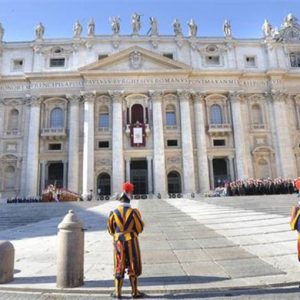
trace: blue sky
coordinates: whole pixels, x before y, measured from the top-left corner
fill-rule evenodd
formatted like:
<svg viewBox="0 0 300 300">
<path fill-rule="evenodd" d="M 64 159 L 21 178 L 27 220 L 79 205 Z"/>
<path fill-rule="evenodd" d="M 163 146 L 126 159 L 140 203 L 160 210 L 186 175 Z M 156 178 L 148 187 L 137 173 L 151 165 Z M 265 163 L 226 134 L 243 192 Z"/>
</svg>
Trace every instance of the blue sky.
<svg viewBox="0 0 300 300">
<path fill-rule="evenodd" d="M 96 25 L 96 34 L 101 35 L 111 34 L 109 16 L 121 16 L 121 34 L 131 34 L 130 20 L 132 13 L 136 12 L 142 15 L 142 25 L 141 34 L 146 34 L 149 28 L 149 17 L 154 16 L 158 20 L 160 34 L 169 35 L 173 34 L 171 23 L 177 17 L 181 22 L 184 33 L 187 34 L 188 29 L 186 24 L 189 19 L 193 18 L 198 25 L 198 36 L 223 36 L 222 25 L 225 18 L 231 21 L 233 36 L 239 38 L 258 38 L 262 36 L 261 27 L 263 22 L 266 17 L 274 27 L 280 27 L 285 16 L 290 12 L 300 19 L 300 0 L 181 0 L 0 0 L 0 21 L 5 29 L 4 41 L 26 41 L 34 39 L 34 29 L 37 23 L 41 21 L 45 27 L 45 38 L 72 37 L 73 25 L 78 18 L 84 28 L 84 37 L 86 33 L 86 27 L 89 19 L 94 18 Z"/>
</svg>

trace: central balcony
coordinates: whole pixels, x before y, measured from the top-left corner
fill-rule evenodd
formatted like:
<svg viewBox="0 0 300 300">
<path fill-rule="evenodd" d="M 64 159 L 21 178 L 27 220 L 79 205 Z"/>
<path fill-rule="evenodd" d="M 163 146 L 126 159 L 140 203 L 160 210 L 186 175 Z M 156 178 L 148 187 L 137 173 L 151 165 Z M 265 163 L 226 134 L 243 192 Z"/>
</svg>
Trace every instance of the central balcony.
<svg viewBox="0 0 300 300">
<path fill-rule="evenodd" d="M 225 124 L 209 124 L 208 127 L 208 133 L 211 135 L 225 135 L 232 131 L 232 127 L 231 124 L 223 123 Z"/>
<path fill-rule="evenodd" d="M 65 128 L 44 128 L 42 129 L 41 130 L 41 137 L 44 138 L 48 139 L 57 140 L 65 138 L 67 136 Z"/>
</svg>

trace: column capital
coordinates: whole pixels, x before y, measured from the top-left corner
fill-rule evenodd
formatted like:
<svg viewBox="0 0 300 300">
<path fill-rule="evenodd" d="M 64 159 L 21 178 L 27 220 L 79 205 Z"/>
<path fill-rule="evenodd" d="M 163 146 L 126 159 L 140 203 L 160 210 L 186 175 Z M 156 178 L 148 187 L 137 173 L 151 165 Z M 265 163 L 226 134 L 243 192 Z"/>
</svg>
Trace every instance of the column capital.
<svg viewBox="0 0 300 300">
<path fill-rule="evenodd" d="M 109 90 L 108 92 L 114 103 L 115 102 L 121 102 L 124 96 L 124 91 L 122 90 Z"/>
<path fill-rule="evenodd" d="M 66 97 L 71 104 L 75 104 L 75 105 L 80 103 L 81 99 L 82 99 L 80 95 L 74 94 L 66 94 Z"/>
<path fill-rule="evenodd" d="M 39 97 L 35 95 L 26 94 L 25 99 L 26 106 L 27 105 L 34 107 L 39 107 L 42 102 L 44 99 L 44 97 Z"/>
<path fill-rule="evenodd" d="M 245 100 L 246 96 L 244 93 L 245 92 L 239 91 L 230 91 L 229 94 L 229 98 L 232 103 L 243 102 Z"/>
<path fill-rule="evenodd" d="M 177 91 L 177 95 L 179 96 L 180 101 L 189 101 L 191 93 L 189 90 L 178 89 Z"/>
<path fill-rule="evenodd" d="M 158 90 L 149 90 L 149 94 L 152 100 L 155 101 L 161 101 L 163 97 L 163 92 Z"/>
<path fill-rule="evenodd" d="M 203 103 L 204 102 L 207 95 L 207 93 L 205 92 L 193 91 L 192 89 L 191 94 L 193 97 L 195 102 L 199 102 Z"/>
<path fill-rule="evenodd" d="M 84 102 L 94 102 L 95 100 L 96 95 L 96 91 L 87 92 L 85 91 L 81 91 L 80 93 L 82 97 Z"/>
<path fill-rule="evenodd" d="M 288 95 L 285 93 L 279 90 L 272 90 L 270 94 L 270 100 L 273 102 L 285 102 L 287 99 Z"/>
</svg>

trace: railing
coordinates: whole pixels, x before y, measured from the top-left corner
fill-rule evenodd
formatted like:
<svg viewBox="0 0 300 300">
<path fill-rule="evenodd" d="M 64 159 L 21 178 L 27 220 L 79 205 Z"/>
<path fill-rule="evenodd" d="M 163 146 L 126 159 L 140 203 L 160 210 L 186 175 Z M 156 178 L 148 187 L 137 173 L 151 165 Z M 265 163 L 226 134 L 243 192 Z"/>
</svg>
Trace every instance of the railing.
<svg viewBox="0 0 300 300">
<path fill-rule="evenodd" d="M 232 130 L 231 125 L 232 124 L 209 124 L 208 129 L 209 132 L 230 132 Z"/>
<path fill-rule="evenodd" d="M 251 126 L 252 130 L 261 130 L 266 128 L 265 124 L 252 124 Z"/>
<path fill-rule="evenodd" d="M 41 129 L 41 136 L 46 136 L 44 137 L 50 136 L 54 136 L 52 137 L 59 136 L 66 136 L 66 129 L 64 128 L 45 128 Z"/>
<path fill-rule="evenodd" d="M 10 130 L 6 130 L 6 135 L 9 136 L 16 136 L 20 134 L 20 131 L 17 129 L 14 129 Z"/>
</svg>

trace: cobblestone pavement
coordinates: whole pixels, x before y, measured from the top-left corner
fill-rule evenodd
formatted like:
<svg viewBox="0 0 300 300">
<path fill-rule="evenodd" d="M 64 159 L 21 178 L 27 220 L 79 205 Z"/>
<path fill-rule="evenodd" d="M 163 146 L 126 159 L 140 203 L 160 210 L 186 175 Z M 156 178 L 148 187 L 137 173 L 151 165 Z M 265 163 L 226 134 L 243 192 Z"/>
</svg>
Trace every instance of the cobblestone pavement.
<svg viewBox="0 0 300 300">
<path fill-rule="evenodd" d="M 143 274 L 140 279 L 141 289 L 150 295 L 152 299 L 174 298 L 179 299 L 199 299 L 203 298 L 226 299 L 299 299 L 298 288 L 286 286 L 296 284 L 300 279 L 300 269 L 296 253 L 296 233 L 289 230 L 289 209 L 298 202 L 296 195 L 290 196 L 218 198 L 148 200 L 132 201 L 132 205 L 140 209 L 146 224 L 145 229 L 140 238 L 143 263 Z M 14 245 L 16 250 L 15 279 L 12 283 L 0 286 L 0 299 L 69 299 L 108 299 L 113 288 L 112 273 L 112 251 L 111 238 L 106 231 L 106 220 L 109 213 L 117 204 L 114 200 L 101 202 L 81 203 L 77 206 L 69 207 L 59 204 L 20 204 L 0 205 L 0 216 L 9 214 L 14 207 L 9 225 L 10 229 L 0 230 L 0 239 L 10 239 Z M 61 292 L 55 286 L 57 241 L 56 243 L 57 225 L 70 207 L 74 209 L 88 229 L 85 235 L 85 286 L 73 290 L 77 294 L 56 294 Z M 25 294 L 8 293 L 5 288 L 22 290 L 29 288 L 37 293 Z M 39 223 L 31 223 L 39 209 L 46 215 L 44 220 L 39 219 Z M 14 218 L 19 218 L 23 225 L 15 228 Z M 280 286 L 281 288 L 265 291 L 266 286 Z M 262 286 L 259 290 L 251 289 L 250 291 L 240 290 Z M 129 291 L 128 282 L 125 282 L 125 292 Z M 37 210 L 33 208 L 40 206 Z"/>
</svg>

